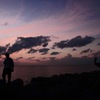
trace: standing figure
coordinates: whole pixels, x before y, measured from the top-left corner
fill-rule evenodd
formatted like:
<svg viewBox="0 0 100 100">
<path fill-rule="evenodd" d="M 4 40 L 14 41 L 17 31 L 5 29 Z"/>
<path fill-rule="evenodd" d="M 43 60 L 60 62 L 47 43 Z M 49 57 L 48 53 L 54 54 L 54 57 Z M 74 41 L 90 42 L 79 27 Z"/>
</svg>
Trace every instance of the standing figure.
<svg viewBox="0 0 100 100">
<path fill-rule="evenodd" d="M 6 83 L 6 77 L 8 78 L 8 82 L 7 83 L 10 84 L 11 82 L 11 75 L 14 70 L 14 64 L 13 59 L 8 56 L 11 54 L 7 53 L 5 55 L 6 57 L 3 63 L 4 65 L 2 76 L 4 82 Z"/>
<path fill-rule="evenodd" d="M 100 67 L 100 63 L 97 63 L 97 57 L 95 57 L 94 62 L 94 64 L 98 67 Z"/>
</svg>

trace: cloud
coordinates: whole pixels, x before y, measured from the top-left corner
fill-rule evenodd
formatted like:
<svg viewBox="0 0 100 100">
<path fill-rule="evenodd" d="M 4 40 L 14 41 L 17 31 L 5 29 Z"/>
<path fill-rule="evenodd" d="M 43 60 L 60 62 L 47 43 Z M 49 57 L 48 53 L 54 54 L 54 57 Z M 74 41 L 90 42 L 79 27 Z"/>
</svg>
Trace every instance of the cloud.
<svg viewBox="0 0 100 100">
<path fill-rule="evenodd" d="M 53 52 L 49 55 L 56 55 L 60 54 L 60 52 Z"/>
<path fill-rule="evenodd" d="M 77 47 L 81 47 L 93 42 L 95 39 L 95 38 L 88 36 L 83 37 L 79 36 L 78 36 L 74 38 L 73 38 L 70 40 L 65 40 L 58 42 L 54 43 L 53 48 L 57 47 L 63 49 L 63 48 L 67 48 L 70 47 L 68 48 Z"/>
<path fill-rule="evenodd" d="M 0 46 L 0 54 L 2 54 L 6 52 L 6 47 Z"/>
<path fill-rule="evenodd" d="M 99 45 L 100 45 L 100 43 L 96 44 Z"/>
<path fill-rule="evenodd" d="M 68 58 L 72 57 L 72 56 L 69 52 L 67 56 Z"/>
<path fill-rule="evenodd" d="M 8 22 L 6 22 L 5 21 L 4 26 L 7 26 L 8 24 Z"/>
<path fill-rule="evenodd" d="M 25 60 L 27 60 L 34 61 L 32 60 L 36 57 L 30 57 Z"/>
<path fill-rule="evenodd" d="M 47 54 L 50 49 L 48 48 L 43 48 L 38 50 L 40 51 L 39 52 L 43 54 L 41 55 Z"/>
<path fill-rule="evenodd" d="M 45 43 L 41 46 L 46 47 L 48 46 L 48 43 Z"/>
<path fill-rule="evenodd" d="M 10 47 L 10 43 L 8 43 L 8 45 L 7 43 L 5 47 L 8 48 Z"/>
<path fill-rule="evenodd" d="M 94 65 L 94 58 L 92 57 L 82 56 L 84 57 L 74 57 L 70 54 L 68 54 L 68 55 L 62 58 L 58 59 L 55 57 L 50 57 L 50 59 L 45 61 L 41 61 L 41 62 L 37 64 L 46 65 L 44 64 L 51 65 L 60 65 L 58 66 L 62 65 L 60 66 L 64 65 L 65 67 L 65 64 L 67 68 L 67 65 L 71 67 L 72 66 L 76 67 L 75 66 L 75 65 L 79 66 L 80 70 L 85 64 L 85 66 L 88 65 L 89 66 L 90 65 Z M 74 67 L 73 69 L 75 69 Z M 85 63 L 84 64 L 84 62 L 85 62 Z M 86 68 L 87 68 L 87 67 L 86 66 Z"/>
<path fill-rule="evenodd" d="M 4 54 L 8 49 L 10 47 L 10 43 L 9 43 L 4 46 L 0 46 L 0 54 Z"/>
<path fill-rule="evenodd" d="M 78 49 L 74 48 L 73 47 L 72 51 L 76 51 Z"/>
<path fill-rule="evenodd" d="M 56 1 L 52 0 L 41 0 L 43 1 L 39 0 L 32 0 L 31 2 L 26 0 L 23 0 L 23 12 L 20 14 L 25 17 L 23 18 L 28 20 L 28 21 L 33 19 L 42 18 L 46 18 L 50 16 L 55 16 L 60 13 L 61 13 L 64 8 L 65 8 L 67 1 L 68 0 L 54 0 Z M 27 15 L 26 13 L 27 11 Z"/>
<path fill-rule="evenodd" d="M 8 52 L 12 53 L 17 52 L 23 49 L 28 49 L 33 47 L 40 46 L 50 41 L 51 41 L 49 36 L 38 36 L 36 37 L 18 37 L 15 43 L 10 47 L 9 46 Z"/>
<path fill-rule="evenodd" d="M 94 57 L 100 57 L 100 51 L 99 51 L 92 53 L 91 56 Z"/>
<path fill-rule="evenodd" d="M 4 22 L 6 23 L 1 23 L 0 25 L 3 26 L 7 26 L 8 24 L 8 22 Z"/>
<path fill-rule="evenodd" d="M 42 59 L 46 59 L 46 57 L 42 57 L 44 58 L 40 58 Z"/>
<path fill-rule="evenodd" d="M 23 59 L 23 57 L 20 57 L 16 58 L 17 61 L 21 59 Z"/>
<path fill-rule="evenodd" d="M 6 49 L 7 52 L 10 46 L 10 43 L 8 43 L 8 45 L 7 43 L 5 47 Z"/>
<path fill-rule="evenodd" d="M 93 51 L 91 49 L 88 49 L 81 51 L 80 55 L 81 54 L 91 52 Z"/>
<path fill-rule="evenodd" d="M 35 53 L 39 50 L 34 49 L 31 48 L 27 53 Z"/>
<path fill-rule="evenodd" d="M 50 59 L 49 57 L 50 61 L 55 61 L 56 59 L 56 57 L 50 57 Z"/>
<path fill-rule="evenodd" d="M 40 62 L 42 61 L 40 59 L 37 59 L 33 61 Z"/>
</svg>

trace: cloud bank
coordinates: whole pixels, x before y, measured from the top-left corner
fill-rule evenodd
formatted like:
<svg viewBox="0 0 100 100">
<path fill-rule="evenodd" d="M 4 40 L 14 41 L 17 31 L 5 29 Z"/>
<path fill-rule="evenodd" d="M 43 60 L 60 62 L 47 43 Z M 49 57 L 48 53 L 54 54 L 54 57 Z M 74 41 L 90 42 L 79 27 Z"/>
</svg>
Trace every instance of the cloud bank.
<svg viewBox="0 0 100 100">
<path fill-rule="evenodd" d="M 45 45 L 43 44 L 47 43 L 51 41 L 49 36 L 38 36 L 36 37 L 25 37 L 27 38 L 23 37 L 18 37 L 15 43 L 10 47 L 9 46 L 8 52 L 11 53 L 17 52 L 23 49 L 28 49 L 33 47 Z M 32 51 L 33 50 L 29 51 L 32 52 Z"/>
<path fill-rule="evenodd" d="M 70 48 L 75 47 L 79 47 L 86 46 L 88 44 L 92 43 L 95 39 L 95 38 L 88 36 L 84 37 L 80 36 L 76 36 L 78 37 L 73 38 L 70 40 L 65 40 L 58 42 L 56 42 L 53 46 L 54 49 L 55 47 L 63 49 L 64 48 L 68 48 L 69 47 Z"/>
</svg>

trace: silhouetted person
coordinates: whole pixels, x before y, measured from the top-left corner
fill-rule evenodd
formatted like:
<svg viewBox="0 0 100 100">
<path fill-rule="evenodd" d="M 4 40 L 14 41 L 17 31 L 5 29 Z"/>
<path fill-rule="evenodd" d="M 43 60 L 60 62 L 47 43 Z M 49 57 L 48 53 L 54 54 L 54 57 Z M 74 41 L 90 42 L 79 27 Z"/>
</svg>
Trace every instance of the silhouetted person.
<svg viewBox="0 0 100 100">
<path fill-rule="evenodd" d="M 9 57 L 9 53 L 6 53 L 5 55 L 6 57 L 3 63 L 4 65 L 2 76 L 3 79 L 6 84 L 6 76 L 8 79 L 8 83 L 7 81 L 8 85 L 11 81 L 11 75 L 14 70 L 14 64 L 13 59 Z"/>
<path fill-rule="evenodd" d="M 100 63 L 97 63 L 97 57 L 95 57 L 94 62 L 95 65 L 99 67 L 100 67 Z"/>
</svg>

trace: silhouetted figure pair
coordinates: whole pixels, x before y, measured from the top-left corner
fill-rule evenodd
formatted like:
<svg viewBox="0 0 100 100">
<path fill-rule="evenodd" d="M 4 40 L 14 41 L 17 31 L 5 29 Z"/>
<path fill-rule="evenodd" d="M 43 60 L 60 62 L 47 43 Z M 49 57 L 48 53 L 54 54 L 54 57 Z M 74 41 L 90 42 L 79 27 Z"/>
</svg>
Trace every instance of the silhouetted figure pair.
<svg viewBox="0 0 100 100">
<path fill-rule="evenodd" d="M 95 57 L 94 62 L 94 64 L 98 67 L 100 67 L 100 63 L 97 63 L 97 57 Z"/>
<path fill-rule="evenodd" d="M 2 76 L 4 83 L 6 83 L 6 81 L 9 85 L 11 82 L 11 75 L 14 70 L 14 64 L 13 59 L 9 57 L 9 53 L 6 53 L 5 55 L 6 57 L 3 63 L 4 65 Z M 8 82 L 7 82 L 6 77 L 8 78 Z"/>
</svg>

